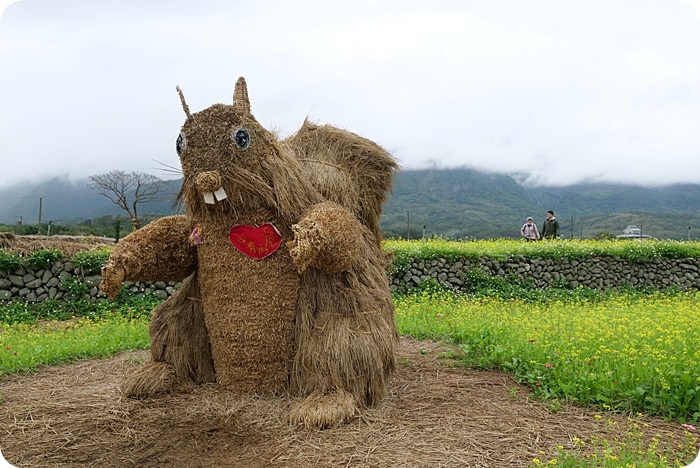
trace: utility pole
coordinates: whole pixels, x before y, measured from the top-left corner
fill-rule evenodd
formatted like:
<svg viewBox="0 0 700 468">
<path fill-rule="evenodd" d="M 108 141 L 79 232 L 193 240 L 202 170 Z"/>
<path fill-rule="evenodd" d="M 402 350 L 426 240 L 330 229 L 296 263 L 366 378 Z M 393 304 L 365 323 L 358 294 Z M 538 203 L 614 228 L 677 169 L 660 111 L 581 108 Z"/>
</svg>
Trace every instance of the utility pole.
<svg viewBox="0 0 700 468">
<path fill-rule="evenodd" d="M 575 238 L 574 237 L 574 229 L 573 212 L 570 216 L 571 235 L 571 239 Z"/>
<path fill-rule="evenodd" d="M 39 204 L 38 221 L 37 234 L 40 234 L 41 228 L 42 209 L 43 199 L 43 198 L 40 194 L 39 200 Z"/>
<path fill-rule="evenodd" d="M 410 240 L 410 212 L 407 211 L 407 240 Z"/>
<path fill-rule="evenodd" d="M 688 230 L 688 240 L 690 240 L 690 232 L 691 228 L 689 225 Z"/>
</svg>

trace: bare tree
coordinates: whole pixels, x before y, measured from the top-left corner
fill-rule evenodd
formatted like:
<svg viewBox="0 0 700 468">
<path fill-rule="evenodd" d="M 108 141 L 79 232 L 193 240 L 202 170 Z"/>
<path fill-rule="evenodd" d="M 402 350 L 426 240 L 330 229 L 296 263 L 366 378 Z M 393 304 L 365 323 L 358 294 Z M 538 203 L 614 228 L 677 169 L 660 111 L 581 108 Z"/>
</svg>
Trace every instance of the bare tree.
<svg viewBox="0 0 700 468">
<path fill-rule="evenodd" d="M 89 178 L 91 182 L 88 186 L 114 203 L 127 212 L 131 219 L 134 231 L 141 226 L 138 211 L 138 205 L 145 202 L 161 199 L 158 194 L 164 191 L 166 187 L 164 181 L 153 175 L 139 172 L 128 172 L 114 170 L 107 173 L 91 176 Z"/>
</svg>

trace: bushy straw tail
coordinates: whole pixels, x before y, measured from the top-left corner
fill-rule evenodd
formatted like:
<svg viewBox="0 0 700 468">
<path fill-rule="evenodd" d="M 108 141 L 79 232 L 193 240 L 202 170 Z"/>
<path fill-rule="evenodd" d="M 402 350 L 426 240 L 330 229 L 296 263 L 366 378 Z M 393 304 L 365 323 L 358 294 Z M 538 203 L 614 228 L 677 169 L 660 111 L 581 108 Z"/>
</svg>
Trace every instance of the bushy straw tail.
<svg viewBox="0 0 700 468">
<path fill-rule="evenodd" d="M 388 152 L 372 141 L 346 130 L 328 125 L 317 125 L 306 120 L 299 131 L 284 141 L 294 152 L 301 162 L 309 179 L 317 190 L 328 200 L 338 203 L 356 215 L 372 231 L 378 243 L 381 239 L 381 231 L 379 223 L 382 206 L 393 186 L 393 176 L 399 166 Z"/>
</svg>

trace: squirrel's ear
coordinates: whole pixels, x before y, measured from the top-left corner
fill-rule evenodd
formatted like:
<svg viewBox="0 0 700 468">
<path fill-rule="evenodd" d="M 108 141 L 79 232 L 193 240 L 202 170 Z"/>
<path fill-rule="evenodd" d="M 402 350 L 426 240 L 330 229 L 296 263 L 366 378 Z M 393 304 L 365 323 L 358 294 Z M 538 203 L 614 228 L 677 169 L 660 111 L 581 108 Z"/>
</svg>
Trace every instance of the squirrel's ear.
<svg viewBox="0 0 700 468">
<path fill-rule="evenodd" d="M 243 77 L 239 77 L 236 83 L 234 93 L 233 102 L 234 106 L 242 110 L 245 114 L 250 114 L 251 110 L 249 101 L 247 87 L 245 79 Z"/>
<path fill-rule="evenodd" d="M 183 109 L 189 120 L 191 116 L 191 115 L 189 107 L 186 103 L 184 95 L 180 87 L 176 85 L 176 89 L 179 95 Z"/>
</svg>

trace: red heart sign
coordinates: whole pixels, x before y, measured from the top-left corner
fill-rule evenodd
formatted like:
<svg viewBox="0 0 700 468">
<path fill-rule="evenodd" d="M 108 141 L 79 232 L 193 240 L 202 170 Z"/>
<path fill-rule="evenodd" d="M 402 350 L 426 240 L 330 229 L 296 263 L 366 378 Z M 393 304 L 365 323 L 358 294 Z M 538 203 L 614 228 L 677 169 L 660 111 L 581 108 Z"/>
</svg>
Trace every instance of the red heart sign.
<svg viewBox="0 0 700 468">
<path fill-rule="evenodd" d="M 282 236 L 273 224 L 268 223 L 259 226 L 247 225 L 238 225 L 233 227 L 230 232 L 229 237 L 231 243 L 236 249 L 254 259 L 262 259 L 274 253 L 282 244 Z"/>
</svg>

